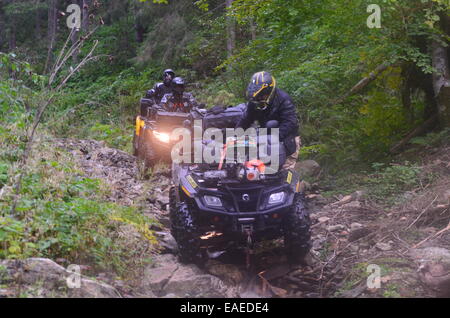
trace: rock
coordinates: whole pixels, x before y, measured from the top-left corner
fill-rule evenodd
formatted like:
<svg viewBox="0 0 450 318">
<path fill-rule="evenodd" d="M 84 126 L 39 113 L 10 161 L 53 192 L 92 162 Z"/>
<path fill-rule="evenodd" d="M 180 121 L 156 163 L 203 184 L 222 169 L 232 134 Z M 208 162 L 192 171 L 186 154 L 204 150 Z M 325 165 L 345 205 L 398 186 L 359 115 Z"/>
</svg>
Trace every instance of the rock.
<svg viewBox="0 0 450 318">
<path fill-rule="evenodd" d="M 349 242 L 353 242 L 358 240 L 370 234 L 371 232 L 368 228 L 362 227 L 360 228 L 356 228 L 352 229 L 349 235 L 349 239 L 348 237 Z"/>
<path fill-rule="evenodd" d="M 331 219 L 328 217 L 320 217 L 319 219 L 318 217 L 318 222 L 320 223 L 324 223 L 329 221 Z"/>
<path fill-rule="evenodd" d="M 420 280 L 432 289 L 438 292 L 440 297 L 450 297 L 450 268 L 448 265 L 438 262 L 431 262 L 423 265 L 419 268 L 419 274 Z"/>
<path fill-rule="evenodd" d="M 120 298 L 121 296 L 115 288 L 104 283 L 98 282 L 88 279 L 82 279 L 81 288 L 77 289 L 77 288 L 72 289 L 71 297 L 76 298 Z"/>
<path fill-rule="evenodd" d="M 361 208 L 362 205 L 360 201 L 355 201 L 342 205 L 342 208 L 347 209 L 356 209 Z"/>
<path fill-rule="evenodd" d="M 164 252 L 175 254 L 178 252 L 178 246 L 176 241 L 172 235 L 168 232 L 155 232 L 156 235 L 160 244 L 165 250 Z"/>
<path fill-rule="evenodd" d="M 328 203 L 327 199 L 322 196 L 323 195 L 317 194 L 311 194 L 307 196 L 307 199 L 314 202 L 316 204 L 322 205 L 326 205 Z"/>
<path fill-rule="evenodd" d="M 443 204 L 446 205 L 450 204 L 450 190 L 448 190 L 444 192 L 442 196 L 438 202 Z"/>
<path fill-rule="evenodd" d="M 226 285 L 222 280 L 212 275 L 206 274 L 194 265 L 185 265 L 178 263 L 177 258 L 170 254 L 156 256 L 154 264 L 145 269 L 140 292 L 143 294 L 150 292 L 155 294 L 158 297 L 168 297 L 173 298 L 177 297 L 184 298 L 186 297 L 191 298 L 231 298 L 236 296 L 237 294 L 235 289 Z"/>
<path fill-rule="evenodd" d="M 69 288 L 68 281 L 75 281 L 77 277 L 71 272 L 49 259 L 39 258 L 33 258 L 24 260 L 8 260 L 0 262 L 0 266 L 6 269 L 4 275 L 0 275 L 0 283 L 11 282 L 21 285 L 24 290 L 30 290 L 30 297 L 36 296 L 39 297 L 58 297 L 81 298 L 117 298 L 121 297 L 120 293 L 112 286 L 99 282 L 93 280 L 83 276 L 78 276 L 80 280 L 80 288 Z M 35 286 L 39 286 L 38 290 Z"/>
<path fill-rule="evenodd" d="M 419 249 L 412 249 L 409 254 L 420 265 L 418 271 L 420 280 L 426 285 L 437 292 L 439 297 L 450 297 L 450 251 L 444 248 L 432 247 Z"/>
<path fill-rule="evenodd" d="M 363 225 L 359 223 L 352 223 L 350 226 L 350 230 L 353 231 L 363 228 Z"/>
<path fill-rule="evenodd" d="M 304 193 L 306 191 L 310 191 L 311 189 L 311 184 L 305 181 L 301 181 L 300 184 L 299 192 Z"/>
<path fill-rule="evenodd" d="M 206 270 L 211 274 L 218 277 L 225 282 L 229 284 L 237 285 L 243 281 L 245 276 L 239 268 L 231 264 L 224 264 L 220 262 L 211 260 L 206 264 Z"/>
<path fill-rule="evenodd" d="M 312 177 L 316 177 L 320 172 L 320 166 L 316 161 L 312 160 L 308 160 L 299 162 L 295 165 L 295 169 L 299 174 L 301 178 Z"/>
<path fill-rule="evenodd" d="M 327 240 L 325 236 L 319 234 L 317 236 L 313 238 L 312 243 L 312 248 L 313 250 L 317 250 L 321 249 L 323 245 Z"/>
<path fill-rule="evenodd" d="M 359 246 L 357 244 L 354 244 L 350 245 L 349 249 L 354 253 L 357 253 L 359 250 Z"/>
<path fill-rule="evenodd" d="M 337 202 L 330 204 L 333 206 L 342 206 L 348 208 L 357 208 L 361 207 L 361 203 L 358 201 L 360 200 L 364 197 L 365 193 L 364 191 L 357 191 L 349 195 L 345 196 L 342 198 Z"/>
<path fill-rule="evenodd" d="M 155 259 L 156 264 L 148 266 L 144 271 L 144 275 L 143 277 L 142 284 L 145 290 L 150 289 L 150 291 L 157 295 L 161 293 L 164 287 L 167 283 L 174 273 L 178 268 L 177 260 L 175 256 L 171 255 L 161 255 Z"/>
<path fill-rule="evenodd" d="M 168 205 L 169 205 L 169 196 L 163 193 L 162 194 L 158 194 L 156 197 L 156 201 L 160 206 L 162 210 L 166 210 Z"/>
<path fill-rule="evenodd" d="M 444 248 L 434 247 L 427 247 L 429 248 L 415 249 L 411 249 L 409 253 L 412 258 L 422 264 L 426 262 L 435 261 L 439 261 L 450 264 L 450 250 Z"/>
<path fill-rule="evenodd" d="M 171 293 L 179 297 L 196 298 L 233 298 L 237 296 L 236 291 L 232 288 L 227 287 L 219 278 L 208 274 L 205 274 L 194 265 L 186 265 L 178 268 L 172 276 L 164 288 L 164 293 L 168 294 Z"/>
<path fill-rule="evenodd" d="M 375 246 L 378 250 L 383 251 L 388 251 L 392 250 L 392 246 L 390 244 L 386 243 L 378 242 Z"/>
<path fill-rule="evenodd" d="M 345 226 L 341 225 L 342 224 L 338 224 L 336 225 L 328 226 L 327 229 L 327 231 L 332 232 L 341 231 L 345 229 Z"/>
</svg>

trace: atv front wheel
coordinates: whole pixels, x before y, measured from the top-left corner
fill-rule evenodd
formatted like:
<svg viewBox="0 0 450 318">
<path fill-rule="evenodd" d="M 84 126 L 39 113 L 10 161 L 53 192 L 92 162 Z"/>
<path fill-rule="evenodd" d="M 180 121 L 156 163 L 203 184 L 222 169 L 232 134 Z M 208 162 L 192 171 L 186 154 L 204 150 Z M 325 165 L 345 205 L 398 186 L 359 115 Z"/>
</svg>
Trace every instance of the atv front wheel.
<svg viewBox="0 0 450 318">
<path fill-rule="evenodd" d="M 200 241 L 192 212 L 187 203 L 183 202 L 176 204 L 176 189 L 174 186 L 170 191 L 170 201 L 169 205 L 170 209 L 171 233 L 177 242 L 179 251 L 179 258 L 182 263 L 194 263 L 198 264 L 201 260 Z"/>
<path fill-rule="evenodd" d="M 310 229 L 311 223 L 308 211 L 305 206 L 304 197 L 298 193 L 295 198 L 291 209 L 283 222 L 284 238 L 284 244 L 288 261 L 293 264 L 301 263 L 309 252 L 311 247 L 311 236 Z"/>
<path fill-rule="evenodd" d="M 150 129 L 143 128 L 140 135 L 138 139 L 137 156 L 139 161 L 143 162 L 145 166 L 145 168 L 151 168 L 155 165 L 156 161 L 156 154 L 152 144 L 151 133 L 152 133 Z"/>
</svg>

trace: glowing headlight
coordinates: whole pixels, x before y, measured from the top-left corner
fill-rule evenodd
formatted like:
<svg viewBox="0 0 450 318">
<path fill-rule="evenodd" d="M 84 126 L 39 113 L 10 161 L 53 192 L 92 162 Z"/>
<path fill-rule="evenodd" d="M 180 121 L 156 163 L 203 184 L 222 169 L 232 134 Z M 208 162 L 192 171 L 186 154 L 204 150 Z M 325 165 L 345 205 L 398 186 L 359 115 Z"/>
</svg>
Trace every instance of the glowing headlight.
<svg viewBox="0 0 450 318">
<path fill-rule="evenodd" d="M 153 131 L 154 136 L 160 141 L 165 143 L 169 143 L 170 141 L 170 135 L 166 133 L 160 133 L 156 131 Z"/>
<path fill-rule="evenodd" d="M 285 194 L 284 192 L 278 192 L 280 193 L 275 193 L 270 195 L 268 204 L 272 204 L 283 203 L 284 202 Z"/>
<path fill-rule="evenodd" d="M 205 195 L 204 198 L 205 201 L 208 206 L 217 207 L 222 207 L 222 203 L 220 198 L 213 196 L 211 196 Z"/>
</svg>

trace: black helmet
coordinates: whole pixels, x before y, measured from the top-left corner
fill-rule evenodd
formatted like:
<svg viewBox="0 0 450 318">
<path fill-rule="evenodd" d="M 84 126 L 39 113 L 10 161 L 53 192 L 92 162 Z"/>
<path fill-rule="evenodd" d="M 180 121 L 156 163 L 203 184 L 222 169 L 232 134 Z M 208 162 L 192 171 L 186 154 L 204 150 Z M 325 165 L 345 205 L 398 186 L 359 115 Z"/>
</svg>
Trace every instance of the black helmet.
<svg viewBox="0 0 450 318">
<path fill-rule="evenodd" d="M 166 85 L 170 85 L 171 82 L 175 76 L 175 72 L 171 69 L 166 69 L 163 74 L 163 80 Z"/>
<path fill-rule="evenodd" d="M 181 94 L 183 94 L 185 87 L 185 82 L 183 78 L 179 77 L 175 77 L 172 81 L 172 86 L 174 93 Z"/>
<path fill-rule="evenodd" d="M 269 105 L 274 95 L 275 90 L 276 86 L 276 81 L 274 77 L 270 73 L 262 71 L 254 74 L 249 85 L 247 89 L 247 97 L 249 101 L 256 105 L 257 108 L 261 110 L 265 110 Z"/>
</svg>

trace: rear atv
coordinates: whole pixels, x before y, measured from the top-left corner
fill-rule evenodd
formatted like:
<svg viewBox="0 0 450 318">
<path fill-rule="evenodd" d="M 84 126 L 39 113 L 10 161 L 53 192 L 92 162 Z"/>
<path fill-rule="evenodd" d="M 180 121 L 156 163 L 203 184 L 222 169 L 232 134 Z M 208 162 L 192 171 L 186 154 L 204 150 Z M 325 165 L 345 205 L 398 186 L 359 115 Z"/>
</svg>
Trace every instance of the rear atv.
<svg viewBox="0 0 450 318">
<path fill-rule="evenodd" d="M 171 134 L 174 129 L 183 127 L 186 121 L 190 119 L 190 113 L 167 112 L 157 105 L 149 106 L 147 99 L 141 99 L 141 115 L 136 118 L 136 128 L 134 134 L 132 149 L 133 154 L 137 157 L 140 162 L 144 164 L 145 168 L 152 168 L 158 161 L 171 162 L 171 152 L 172 148 L 179 140 L 171 140 Z M 142 116 L 143 111 L 147 116 Z M 146 109 L 145 113 L 142 109 Z"/>
</svg>

